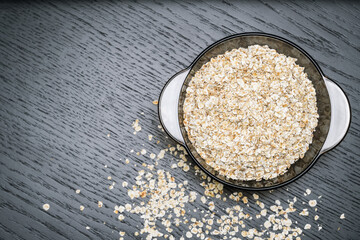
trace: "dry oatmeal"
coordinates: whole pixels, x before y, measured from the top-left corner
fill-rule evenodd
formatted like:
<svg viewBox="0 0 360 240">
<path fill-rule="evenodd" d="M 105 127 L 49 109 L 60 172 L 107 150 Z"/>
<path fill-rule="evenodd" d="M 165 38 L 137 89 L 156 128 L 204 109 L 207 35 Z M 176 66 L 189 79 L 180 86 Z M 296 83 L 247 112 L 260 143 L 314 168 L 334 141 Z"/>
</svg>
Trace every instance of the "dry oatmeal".
<svg viewBox="0 0 360 240">
<path fill-rule="evenodd" d="M 302 158 L 312 142 L 313 134 L 318 121 L 315 90 L 304 69 L 295 63 L 297 59 L 285 56 L 266 46 L 253 45 L 247 48 L 235 49 L 213 58 L 199 69 L 191 80 L 187 89 L 184 104 L 184 123 L 189 139 L 202 158 L 221 175 L 234 179 L 249 180 L 271 179 L 285 173 L 291 164 Z"/>
<path fill-rule="evenodd" d="M 201 239 L 205 240 L 216 239 L 239 239 L 240 235 L 244 237 L 240 239 L 252 239 L 256 240 L 265 239 L 301 239 L 304 230 L 311 230 L 311 224 L 320 231 L 322 226 L 312 221 L 300 228 L 296 216 L 299 212 L 296 207 L 297 198 L 285 200 L 274 200 L 275 205 L 267 206 L 262 202 L 260 195 L 238 192 L 226 193 L 222 184 L 212 179 L 197 166 L 192 165 L 186 159 L 187 151 L 179 145 L 173 147 L 169 144 L 167 148 L 160 150 L 160 158 L 154 159 L 153 164 L 148 161 L 139 165 L 138 175 L 128 182 L 123 181 L 122 185 L 129 197 L 128 201 L 122 198 L 122 203 L 114 206 L 114 212 L 119 221 L 123 221 L 122 225 L 127 223 L 128 219 L 138 218 L 142 221 L 136 226 L 138 231 L 131 233 L 119 231 L 120 236 L 132 235 L 139 239 L 167 239 L 171 240 L 178 239 Z M 193 170 L 200 180 L 203 191 L 193 191 L 194 184 L 186 180 L 180 180 L 181 176 L 171 167 L 171 171 L 165 170 L 156 164 L 163 159 L 168 160 L 170 155 L 175 162 L 171 165 L 184 171 Z M 313 214 L 316 209 L 311 208 L 302 210 L 301 214 L 306 219 Z M 223 201 L 233 201 L 229 207 L 224 208 Z M 258 228 L 251 228 L 250 225 L 254 225 L 253 220 L 257 221 Z M 320 219 L 316 214 L 314 221 Z M 182 229 L 180 235 L 178 229 Z"/>
</svg>

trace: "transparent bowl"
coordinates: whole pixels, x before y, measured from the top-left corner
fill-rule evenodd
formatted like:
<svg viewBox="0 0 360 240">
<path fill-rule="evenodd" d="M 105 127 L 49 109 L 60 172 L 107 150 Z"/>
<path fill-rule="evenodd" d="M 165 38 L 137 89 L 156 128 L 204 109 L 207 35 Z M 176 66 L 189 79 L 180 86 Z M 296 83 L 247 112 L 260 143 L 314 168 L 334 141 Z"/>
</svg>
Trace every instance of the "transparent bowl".
<svg viewBox="0 0 360 240">
<path fill-rule="evenodd" d="M 165 85 L 160 95 L 158 108 L 160 121 L 164 129 L 175 141 L 184 146 L 189 154 L 197 165 L 212 178 L 226 185 L 242 189 L 255 190 L 267 190 L 282 186 L 296 180 L 311 168 L 320 156 L 340 143 L 346 134 L 350 125 L 351 114 L 349 102 L 346 96 L 340 87 L 331 80 L 325 77 L 319 66 L 311 56 L 295 44 L 283 38 L 274 35 L 263 33 L 241 33 L 224 38 L 214 43 L 199 54 L 189 67 L 174 75 Z M 304 157 L 293 163 L 286 173 L 275 178 L 267 180 L 255 181 L 234 180 L 220 174 L 205 162 L 205 160 L 199 155 L 189 139 L 187 132 L 183 123 L 183 105 L 187 88 L 189 83 L 196 72 L 207 62 L 213 57 L 223 54 L 227 51 L 241 47 L 245 48 L 255 44 L 260 45 L 267 45 L 278 52 L 297 59 L 296 63 L 305 68 L 305 71 L 315 87 L 317 100 L 317 104 L 319 116 L 318 125 L 315 130 L 312 143 Z"/>
</svg>

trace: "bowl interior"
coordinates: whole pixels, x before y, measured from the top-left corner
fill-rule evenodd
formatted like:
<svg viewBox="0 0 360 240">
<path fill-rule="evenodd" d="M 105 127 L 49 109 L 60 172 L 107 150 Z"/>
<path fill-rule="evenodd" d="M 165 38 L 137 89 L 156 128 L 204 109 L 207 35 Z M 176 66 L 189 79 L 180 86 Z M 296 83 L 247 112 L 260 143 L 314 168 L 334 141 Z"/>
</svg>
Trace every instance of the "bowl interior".
<svg viewBox="0 0 360 240">
<path fill-rule="evenodd" d="M 290 182 L 305 173 L 313 164 L 316 160 L 325 141 L 329 130 L 331 113 L 330 101 L 326 86 L 320 69 L 313 59 L 303 50 L 294 44 L 286 40 L 279 37 L 266 34 L 259 34 L 241 34 L 230 36 L 215 43 L 202 52 L 192 64 L 191 69 L 185 80 L 180 92 L 178 110 L 180 127 L 183 138 L 184 138 L 186 147 L 190 155 L 199 166 L 208 174 L 220 182 L 238 188 L 254 190 L 264 190 L 278 187 Z M 220 175 L 211 167 L 204 160 L 197 152 L 195 148 L 190 141 L 183 123 L 183 104 L 185 99 L 186 89 L 194 74 L 207 62 L 213 57 L 239 47 L 246 48 L 254 44 L 263 45 L 267 45 L 278 52 L 294 58 L 298 59 L 296 63 L 305 68 L 305 71 L 315 87 L 317 100 L 317 104 L 319 116 L 318 125 L 315 130 L 314 134 L 313 141 L 303 158 L 294 163 L 285 174 L 272 179 L 259 181 L 248 181 L 234 180 Z"/>
</svg>

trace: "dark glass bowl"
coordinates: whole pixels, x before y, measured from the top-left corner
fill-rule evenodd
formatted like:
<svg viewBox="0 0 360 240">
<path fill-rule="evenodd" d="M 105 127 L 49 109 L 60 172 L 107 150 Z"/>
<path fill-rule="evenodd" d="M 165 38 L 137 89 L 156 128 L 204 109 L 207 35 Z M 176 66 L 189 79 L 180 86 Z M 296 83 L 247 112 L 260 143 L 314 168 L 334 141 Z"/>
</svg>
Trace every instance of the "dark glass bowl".
<svg viewBox="0 0 360 240">
<path fill-rule="evenodd" d="M 220 40 L 211 45 L 200 54 L 190 66 L 190 70 L 183 84 L 180 92 L 178 108 L 178 116 L 181 133 L 185 143 L 184 146 L 197 165 L 210 176 L 221 183 L 238 188 L 252 190 L 266 190 L 282 186 L 298 178 L 306 172 L 316 161 L 327 137 L 329 131 L 331 116 L 331 107 L 330 100 L 321 69 L 315 61 L 302 49 L 293 43 L 283 38 L 269 34 L 261 33 L 246 33 L 242 34 L 236 34 Z M 267 180 L 255 181 L 250 181 L 234 180 L 218 174 L 212 167 L 207 164 L 203 158 L 199 155 L 189 139 L 183 121 L 183 105 L 188 85 L 195 73 L 207 62 L 213 57 L 231 50 L 242 47 L 243 49 L 255 44 L 260 45 L 267 45 L 278 52 L 297 59 L 296 63 L 305 68 L 305 71 L 312 82 L 316 91 L 318 114 L 319 114 L 318 125 L 315 130 L 312 143 L 304 157 L 293 163 L 286 173 L 275 178 Z"/>
</svg>

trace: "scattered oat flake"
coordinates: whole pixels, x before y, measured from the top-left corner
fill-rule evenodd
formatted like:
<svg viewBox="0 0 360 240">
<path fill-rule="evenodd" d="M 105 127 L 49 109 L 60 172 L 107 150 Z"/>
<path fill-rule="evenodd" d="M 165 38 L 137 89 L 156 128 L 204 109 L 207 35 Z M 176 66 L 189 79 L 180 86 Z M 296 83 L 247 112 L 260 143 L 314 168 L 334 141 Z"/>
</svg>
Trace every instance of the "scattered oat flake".
<svg viewBox="0 0 360 240">
<path fill-rule="evenodd" d="M 50 209 L 50 205 L 48 204 L 44 204 L 43 207 L 44 210 L 47 211 Z"/>
<path fill-rule="evenodd" d="M 113 189 L 113 185 L 110 185 L 109 188 L 111 191 Z"/>
<path fill-rule="evenodd" d="M 260 211 L 261 216 L 266 216 L 267 212 L 266 208 L 265 210 L 264 208 L 262 211 L 261 209 L 261 213 Z"/>
<path fill-rule="evenodd" d="M 132 207 L 131 204 L 125 204 L 125 209 L 126 211 L 130 211 Z"/>
<path fill-rule="evenodd" d="M 110 176 L 108 176 L 107 179 L 110 180 L 113 178 Z"/>
<path fill-rule="evenodd" d="M 84 210 L 84 206 L 82 205 L 80 205 L 80 211 L 83 211 Z"/>
<path fill-rule="evenodd" d="M 125 234 L 125 232 L 121 231 L 119 232 L 120 236 L 124 236 Z"/>
<path fill-rule="evenodd" d="M 299 215 L 306 216 L 310 215 L 309 214 L 308 209 L 303 209 L 302 212 L 301 211 Z"/>
<path fill-rule="evenodd" d="M 81 190 L 79 189 L 78 188 L 75 192 L 77 193 L 75 194 L 79 194 Z"/>
<path fill-rule="evenodd" d="M 306 194 L 309 195 L 311 194 L 311 190 L 310 189 L 306 189 Z"/>
<path fill-rule="evenodd" d="M 191 232 L 187 232 L 186 235 L 187 238 L 191 238 L 192 237 L 192 233 Z"/>
<path fill-rule="evenodd" d="M 107 135 L 108 138 L 111 136 L 109 132 Z"/>
<path fill-rule="evenodd" d="M 129 164 L 130 160 L 129 162 L 129 159 L 127 159 L 125 160 L 126 164 Z"/>
<path fill-rule="evenodd" d="M 185 172 L 189 171 L 190 167 L 189 169 L 189 165 L 185 164 L 184 165 L 183 169 Z"/>
<path fill-rule="evenodd" d="M 254 193 L 253 196 L 253 197 L 255 200 L 259 199 L 259 195 L 258 195 Z"/>
<path fill-rule="evenodd" d="M 310 208 L 311 207 L 315 207 L 317 205 L 317 201 L 315 200 L 310 200 L 309 203 Z"/>
<path fill-rule="evenodd" d="M 133 122 L 132 126 L 134 129 L 135 130 L 134 134 L 136 134 L 137 131 L 138 133 L 141 129 L 141 126 L 139 124 L 139 119 L 137 119 Z"/>
<path fill-rule="evenodd" d="M 121 221 L 125 219 L 124 215 L 120 214 L 118 217 L 118 221 L 119 220 Z"/>
<path fill-rule="evenodd" d="M 311 226 L 310 224 L 306 224 L 304 227 L 304 229 L 308 230 L 309 228 L 310 230 Z"/>
<path fill-rule="evenodd" d="M 270 221 L 266 221 L 264 224 L 264 227 L 267 228 L 271 227 L 271 225 Z"/>
<path fill-rule="evenodd" d="M 127 187 L 128 185 L 129 184 L 125 181 L 122 183 L 122 187 Z"/>
<path fill-rule="evenodd" d="M 149 136 L 148 134 L 148 138 L 150 142 L 151 141 L 153 137 L 154 136 L 150 134 Z"/>
<path fill-rule="evenodd" d="M 162 159 L 163 158 L 165 154 L 165 150 L 164 149 L 160 151 L 157 157 L 158 159 Z"/>
<path fill-rule="evenodd" d="M 209 203 L 209 210 L 212 211 L 215 209 L 215 206 L 213 201 L 212 201 L 210 202 Z"/>
<path fill-rule="evenodd" d="M 150 156 L 151 159 L 155 159 L 156 155 L 157 154 L 151 153 Z"/>
<path fill-rule="evenodd" d="M 98 201 L 98 206 L 100 209 L 103 205 L 103 202 L 102 201 Z"/>
<path fill-rule="evenodd" d="M 158 100 L 154 100 L 152 103 L 155 105 L 159 104 L 158 103 Z"/>
<path fill-rule="evenodd" d="M 125 207 L 123 206 L 121 206 L 117 207 L 116 205 L 115 210 L 116 210 L 121 213 L 123 213 L 125 211 Z"/>
<path fill-rule="evenodd" d="M 316 216 L 315 214 L 314 219 L 316 222 L 319 218 L 319 216 L 317 215 Z"/>
<path fill-rule="evenodd" d="M 146 154 L 147 151 L 144 149 L 142 149 L 141 152 L 142 155 Z"/>
<path fill-rule="evenodd" d="M 345 214 L 343 212 L 340 216 L 340 219 L 345 219 Z"/>
<path fill-rule="evenodd" d="M 88 226 L 86 226 L 86 229 L 89 230 L 91 228 Z"/>
</svg>

